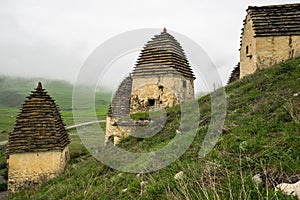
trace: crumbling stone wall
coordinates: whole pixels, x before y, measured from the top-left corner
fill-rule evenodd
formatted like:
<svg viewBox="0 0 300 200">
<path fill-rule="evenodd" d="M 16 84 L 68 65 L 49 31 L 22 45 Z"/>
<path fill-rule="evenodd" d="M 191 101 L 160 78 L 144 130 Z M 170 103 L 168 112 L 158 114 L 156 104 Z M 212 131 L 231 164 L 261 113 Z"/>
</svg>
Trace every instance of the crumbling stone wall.
<svg viewBox="0 0 300 200">
<path fill-rule="evenodd" d="M 109 142 L 110 138 L 114 139 L 112 140 L 113 144 L 116 145 L 120 143 L 121 139 L 127 137 L 132 134 L 135 130 L 135 126 L 134 122 L 131 122 L 129 118 L 128 121 L 116 121 L 116 119 L 112 117 L 108 116 L 106 118 L 106 128 L 105 139 L 106 143 Z"/>
<path fill-rule="evenodd" d="M 177 104 L 179 103 L 178 99 L 171 89 L 163 85 L 155 83 L 143 85 L 135 90 L 133 92 L 131 98 L 131 111 L 132 113 L 149 111 L 151 107 L 152 108 L 154 109 L 157 108 L 163 108 L 172 107 Z"/>
<path fill-rule="evenodd" d="M 150 108 L 164 108 L 171 107 L 180 103 L 190 100 L 194 99 L 194 88 L 193 79 L 188 79 L 179 75 L 169 74 L 171 75 L 155 76 L 143 76 L 133 77 L 131 103 L 131 113 L 149 111 Z"/>
<path fill-rule="evenodd" d="M 127 137 L 131 132 L 132 131 L 131 126 L 135 124 L 130 123 L 130 101 L 132 85 L 132 79 L 130 75 L 123 80 L 115 94 L 113 98 L 106 117 L 106 125 L 105 140 L 107 144 L 110 140 L 111 137 L 113 139 L 113 144 L 118 144 L 123 137 Z"/>
</svg>

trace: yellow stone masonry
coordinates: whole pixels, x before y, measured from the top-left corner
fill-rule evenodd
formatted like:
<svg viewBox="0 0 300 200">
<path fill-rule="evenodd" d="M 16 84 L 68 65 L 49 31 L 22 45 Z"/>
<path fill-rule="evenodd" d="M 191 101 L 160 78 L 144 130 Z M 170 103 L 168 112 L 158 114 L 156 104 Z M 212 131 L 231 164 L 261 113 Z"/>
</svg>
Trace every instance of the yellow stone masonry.
<svg viewBox="0 0 300 200">
<path fill-rule="evenodd" d="M 244 28 L 244 33 L 242 36 L 242 40 L 240 52 L 240 78 L 244 77 L 245 75 L 254 73 L 256 70 L 256 53 L 255 55 L 256 49 L 256 41 L 254 37 L 254 32 L 252 26 L 252 19 L 251 21 L 249 14 L 246 18 L 246 22 Z"/>
<path fill-rule="evenodd" d="M 48 180 L 55 177 L 64 171 L 67 161 L 69 157 L 69 151 L 67 146 L 63 151 L 58 151 L 40 152 L 36 153 L 34 152 L 13 154 L 9 156 L 8 163 L 9 168 L 8 172 L 9 180 L 8 185 L 8 189 L 10 192 L 14 192 L 44 183 Z"/>
</svg>

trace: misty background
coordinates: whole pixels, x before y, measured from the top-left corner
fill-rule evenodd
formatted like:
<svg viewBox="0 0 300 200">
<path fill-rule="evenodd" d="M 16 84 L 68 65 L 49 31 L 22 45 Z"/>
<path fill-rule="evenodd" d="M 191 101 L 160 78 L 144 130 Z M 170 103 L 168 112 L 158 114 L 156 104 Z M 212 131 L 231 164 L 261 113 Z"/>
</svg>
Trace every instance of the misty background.
<svg viewBox="0 0 300 200">
<path fill-rule="evenodd" d="M 30 0 L 26 1 L 6 0 L 0 0 L 0 75 L 28 77 L 36 77 L 65 80 L 73 84 L 83 64 L 90 54 L 100 45 L 112 37 L 124 32 L 144 28 L 158 28 L 162 30 L 165 26 L 169 30 L 175 31 L 191 39 L 203 48 L 217 68 L 222 80 L 217 86 L 225 85 L 232 70 L 239 60 L 239 51 L 241 31 L 246 14 L 246 10 L 249 5 L 258 5 L 297 3 L 297 1 L 269 0 L 229 0 L 223 1 L 213 0 L 189 0 L 185 1 L 173 0 L 127 0 L 123 1 L 119 0 L 102 1 L 90 0 L 86 1 L 80 0 L 48 0 L 38 1 Z M 115 89 L 122 79 L 133 67 L 139 55 L 138 50 L 120 58 L 114 62 L 101 84 L 106 87 Z M 199 76 L 196 72 L 196 87 L 198 91 L 205 90 Z M 175 37 L 180 43 L 179 39 Z"/>
</svg>

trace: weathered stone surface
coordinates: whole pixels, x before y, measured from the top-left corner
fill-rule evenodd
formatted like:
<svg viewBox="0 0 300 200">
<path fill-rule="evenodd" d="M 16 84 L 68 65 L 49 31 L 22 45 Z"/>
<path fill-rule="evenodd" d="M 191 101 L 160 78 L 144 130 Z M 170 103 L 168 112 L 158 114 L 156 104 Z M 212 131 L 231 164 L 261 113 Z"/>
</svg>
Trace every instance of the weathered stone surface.
<svg viewBox="0 0 300 200">
<path fill-rule="evenodd" d="M 143 85 L 132 92 L 131 99 L 131 113 L 142 112 L 149 111 L 152 107 L 153 109 L 158 108 L 163 108 L 172 107 L 177 104 L 179 103 L 178 99 L 171 89 L 168 88 L 161 85 L 156 84 L 152 83 L 152 84 Z"/>
<path fill-rule="evenodd" d="M 133 123 L 128 122 L 130 123 L 119 121 L 116 121 L 116 118 L 114 118 L 107 116 L 106 119 L 106 133 L 105 137 L 106 143 L 109 142 L 110 138 L 113 137 L 113 142 L 115 145 L 120 143 L 118 142 L 120 142 L 122 138 L 126 137 L 132 133 L 135 129 L 136 124 L 132 122 Z"/>
<path fill-rule="evenodd" d="M 183 179 L 184 177 L 184 173 L 185 172 L 182 171 L 178 172 L 178 173 L 174 175 L 174 179 L 179 180 Z"/>
<path fill-rule="evenodd" d="M 275 191 L 281 190 L 284 194 L 289 195 L 297 196 L 298 199 L 300 199 L 300 181 L 297 182 L 293 184 L 285 183 L 278 184 L 275 189 Z"/>
<path fill-rule="evenodd" d="M 269 67 L 273 65 L 292 58 L 300 56 L 300 25 L 299 21 L 300 17 L 300 4 L 286 4 L 284 5 L 278 5 L 255 7 L 250 6 L 247 10 L 247 14 L 242 31 L 240 54 L 240 78 L 253 73 L 257 70 Z"/>
<path fill-rule="evenodd" d="M 252 177 L 253 182 L 257 184 L 261 184 L 263 182 L 262 178 L 260 174 L 257 174 Z"/>
<path fill-rule="evenodd" d="M 140 184 L 140 195 L 142 198 L 146 185 L 149 183 L 147 181 L 141 181 Z"/>
<path fill-rule="evenodd" d="M 155 75 L 155 71 L 153 75 L 145 76 L 133 76 L 132 90 L 133 98 L 137 96 L 139 99 L 149 103 L 149 99 L 154 99 L 154 105 L 151 106 L 155 106 L 158 108 L 162 108 L 171 107 L 180 103 L 194 99 L 194 84 L 193 80 L 185 77 L 176 72 L 177 73 L 166 75 Z M 133 108 L 135 103 L 134 100 L 131 104 L 131 108 Z M 131 112 L 138 112 L 138 110 L 131 110 Z M 140 112 L 145 111 L 145 109 L 141 109 Z M 166 98 L 168 95 L 171 99 Z M 158 97 L 160 99 L 158 102 Z"/>
<path fill-rule="evenodd" d="M 67 146 L 63 151 L 36 152 L 20 153 L 10 155 L 8 162 L 9 166 L 8 177 L 8 188 L 10 192 L 15 192 L 24 189 L 32 187 L 38 186 L 43 183 L 44 183 L 50 179 L 55 177 L 64 171 L 66 163 L 69 157 L 69 151 Z"/>
</svg>

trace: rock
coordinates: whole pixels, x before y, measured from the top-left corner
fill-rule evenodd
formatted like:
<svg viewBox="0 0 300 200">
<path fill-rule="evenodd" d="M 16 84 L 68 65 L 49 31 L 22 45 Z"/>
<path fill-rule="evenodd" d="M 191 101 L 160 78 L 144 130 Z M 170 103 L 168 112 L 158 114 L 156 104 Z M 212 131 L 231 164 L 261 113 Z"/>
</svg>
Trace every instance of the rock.
<svg viewBox="0 0 300 200">
<path fill-rule="evenodd" d="M 2 191 L 4 192 L 0 192 L 0 199 L 5 200 L 9 199 L 8 198 L 8 191 Z"/>
<path fill-rule="evenodd" d="M 137 180 L 138 179 L 143 177 L 143 175 L 144 174 L 140 173 L 136 175 Z"/>
<path fill-rule="evenodd" d="M 184 175 L 184 173 L 185 172 L 182 171 L 178 172 L 177 175 L 176 173 L 174 177 L 176 180 L 180 180 L 183 179 Z"/>
<path fill-rule="evenodd" d="M 285 183 L 278 184 L 275 188 L 275 191 L 281 190 L 284 194 L 289 195 L 297 196 L 298 199 L 300 199 L 300 181 L 297 182 L 293 184 Z"/>
<path fill-rule="evenodd" d="M 147 183 L 147 181 L 142 181 L 140 184 L 141 188 L 143 188 Z"/>
<path fill-rule="evenodd" d="M 263 182 L 263 181 L 260 174 L 257 174 L 253 176 L 252 179 L 254 183 L 259 184 Z"/>
<path fill-rule="evenodd" d="M 143 196 L 143 192 L 145 187 L 147 183 L 147 181 L 142 181 L 141 183 L 140 181 L 141 192 L 140 190 L 140 195 Z"/>
</svg>

